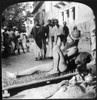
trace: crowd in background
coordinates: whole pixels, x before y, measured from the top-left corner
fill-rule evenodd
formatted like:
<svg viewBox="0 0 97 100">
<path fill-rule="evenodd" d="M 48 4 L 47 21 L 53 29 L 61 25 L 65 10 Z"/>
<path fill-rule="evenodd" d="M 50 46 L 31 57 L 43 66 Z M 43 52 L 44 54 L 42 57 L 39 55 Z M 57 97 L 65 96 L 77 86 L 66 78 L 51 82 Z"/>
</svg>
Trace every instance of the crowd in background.
<svg viewBox="0 0 97 100">
<path fill-rule="evenodd" d="M 44 22 L 42 19 L 40 23 L 38 19 L 35 19 L 35 24 L 31 31 L 31 34 L 30 34 L 34 41 L 33 42 L 34 45 L 33 45 L 35 56 L 35 60 L 41 60 L 45 59 L 49 57 L 51 60 L 53 57 L 53 62 L 49 64 L 46 64 L 38 66 L 22 71 L 13 73 L 7 72 L 7 76 L 16 78 L 16 77 L 20 76 L 33 74 L 34 72 L 41 71 L 41 72 L 44 71 L 48 72 L 48 74 L 60 73 L 65 72 L 73 71 L 74 72 L 77 67 L 77 70 L 84 79 L 84 76 L 90 72 L 91 72 L 91 69 L 87 69 L 87 63 L 90 63 L 92 58 L 91 54 L 86 51 L 82 52 L 79 52 L 78 44 L 80 39 L 82 35 L 81 36 L 81 31 L 76 27 L 78 26 L 74 26 L 72 31 L 70 33 L 68 26 L 67 28 L 66 22 L 62 23 L 65 25 L 63 26 L 59 25 L 59 23 L 57 19 L 52 20 L 48 20 L 48 24 L 45 26 L 44 27 Z"/>
<path fill-rule="evenodd" d="M 30 44 L 29 45 L 30 42 L 28 36 L 24 33 L 20 33 L 18 29 L 19 28 L 13 27 L 14 28 L 6 27 L 2 27 L 1 30 L 1 47 L 2 57 L 5 58 L 10 56 L 11 55 L 20 54 L 21 52 L 25 52 L 23 53 L 28 52 L 29 52 Z"/>
<path fill-rule="evenodd" d="M 68 49 L 73 47 L 76 46 L 78 51 L 78 45 L 79 41 L 82 36 L 83 32 L 82 34 L 81 29 L 80 31 L 76 25 L 75 25 L 71 31 L 69 30 L 70 28 L 68 27 L 66 22 L 63 22 L 63 26 L 60 25 L 58 19 L 50 19 L 46 22 L 48 22 L 47 25 L 44 25 L 44 21 L 42 19 L 40 23 L 38 19 L 35 19 L 34 22 L 34 27 L 32 28 L 31 35 L 34 38 L 35 42 L 34 40 L 35 48 L 35 60 L 41 60 L 47 58 L 48 58 L 52 59 L 53 57 L 53 49 L 56 44 L 57 38 L 57 36 L 62 34 L 63 36 L 64 34 L 63 41 L 61 47 L 61 51 L 64 52 Z M 96 51 L 95 52 L 96 48 L 96 37 L 94 29 L 95 31 L 95 19 L 93 19 L 94 25 L 92 29 L 90 31 L 91 51 L 93 53 L 91 53 L 93 57 L 93 61 L 95 64 L 95 59 L 96 59 L 94 51 L 95 53 Z M 72 49 L 71 49 L 71 54 L 75 52 L 76 51 L 72 51 Z"/>
<path fill-rule="evenodd" d="M 19 76 L 28 75 L 29 75 L 37 71 L 48 71 L 48 74 L 50 74 L 66 72 L 72 71 L 73 72 L 74 72 L 76 68 L 77 70 L 83 79 L 84 79 L 85 75 L 88 75 L 86 74 L 91 73 L 92 69 L 91 68 L 87 69 L 87 64 L 90 64 L 90 66 L 93 59 L 95 61 L 91 64 L 96 64 L 96 56 L 95 58 L 96 50 L 96 41 L 95 31 L 95 27 L 92 27 L 91 31 L 92 45 L 92 49 L 94 57 L 92 57 L 90 53 L 86 51 L 82 52 L 79 52 L 79 48 L 78 47 L 79 41 L 82 36 L 81 34 L 81 30 L 78 29 L 77 26 L 74 26 L 72 31 L 70 32 L 68 27 L 66 24 L 66 22 L 62 23 L 64 24 L 63 26 L 59 25 L 59 21 L 57 19 L 49 20 L 48 19 L 48 23 L 45 27 L 43 19 L 40 23 L 38 19 L 35 19 L 34 22 L 35 25 L 33 27 L 30 34 L 30 38 L 33 38 L 33 48 L 35 56 L 35 60 L 42 60 L 48 58 L 53 59 L 53 60 L 52 64 L 46 66 L 46 65 L 41 66 L 37 66 L 31 69 L 26 70 L 14 73 L 6 72 L 7 76 L 13 78 L 11 77 L 15 78 Z M 18 52 L 18 54 L 20 54 L 20 50 L 21 48 L 24 53 L 27 51 L 29 51 L 30 44 L 29 38 L 25 35 L 27 34 L 20 33 L 16 28 L 12 30 L 8 29 L 2 32 L 2 45 L 4 49 L 4 55 L 9 56 L 11 52 L 11 54 L 15 54 L 16 49 Z M 29 45 L 26 44 L 28 43 Z M 94 41 L 94 45 L 93 43 Z"/>
<path fill-rule="evenodd" d="M 57 38 L 57 36 L 63 34 L 64 36 L 63 40 L 64 42 L 62 44 L 61 49 L 68 49 L 68 48 L 73 46 L 74 45 L 78 45 L 78 37 L 81 37 L 81 31 L 79 31 L 75 25 L 74 29 L 72 31 L 75 31 L 76 30 L 80 32 L 73 32 L 75 33 L 70 32 L 73 34 L 71 35 L 70 34 L 69 29 L 66 22 L 63 22 L 63 26 L 59 25 L 59 21 L 56 19 L 48 20 L 48 24 L 45 26 L 44 27 L 44 23 L 43 19 L 40 23 L 37 18 L 35 21 L 35 24 L 33 28 L 32 27 L 31 36 L 34 38 L 35 42 L 34 40 L 35 44 L 34 42 L 35 46 L 35 60 L 39 60 L 47 58 L 45 57 L 52 59 L 53 57 L 53 48 L 56 44 Z M 69 36 L 72 36 L 73 39 L 71 40 L 73 40 L 69 46 L 69 43 L 67 43 L 67 37 Z"/>
<path fill-rule="evenodd" d="M 81 37 L 81 31 L 76 27 L 78 26 L 74 26 L 72 31 L 70 32 L 66 22 L 63 22 L 63 26 L 59 25 L 59 21 L 56 19 L 50 19 L 47 21 L 47 25 L 46 26 L 43 20 L 40 21 L 40 23 L 38 19 L 35 19 L 34 21 L 34 25 L 31 31 L 30 36 L 28 36 L 27 37 L 26 32 L 21 32 L 15 27 L 9 28 L 11 27 L 1 27 L 1 47 L 2 57 L 4 57 L 5 58 L 10 56 L 11 55 L 20 54 L 21 52 L 25 53 L 30 51 L 31 41 L 30 43 L 30 38 L 32 38 L 34 39 L 33 44 L 35 45 L 33 45 L 35 57 L 35 60 L 42 60 L 47 58 L 52 59 L 53 59 L 53 49 L 56 44 L 58 34 L 59 35 L 64 35 L 63 40 L 61 47 L 62 52 L 64 52 L 68 49 L 74 46 L 76 46 L 78 49 L 78 43 Z M 96 56 L 96 45 L 95 24 L 93 25 L 95 26 L 91 27 L 90 35 L 91 39 L 91 50 L 94 57 L 96 59 L 95 54 Z M 95 22 L 95 20 L 93 20 L 94 24 Z M 95 62 L 96 60 L 95 60 L 93 61 Z"/>
</svg>

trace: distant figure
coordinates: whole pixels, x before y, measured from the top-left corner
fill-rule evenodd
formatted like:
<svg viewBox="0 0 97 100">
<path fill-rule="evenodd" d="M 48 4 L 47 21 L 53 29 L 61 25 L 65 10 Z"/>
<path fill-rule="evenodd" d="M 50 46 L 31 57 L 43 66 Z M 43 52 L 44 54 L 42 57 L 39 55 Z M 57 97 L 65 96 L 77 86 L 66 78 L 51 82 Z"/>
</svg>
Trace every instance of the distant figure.
<svg viewBox="0 0 97 100">
<path fill-rule="evenodd" d="M 25 33 L 23 33 L 23 41 L 22 39 L 23 44 L 24 52 L 27 52 L 27 46 L 26 45 L 27 37 Z"/>
<path fill-rule="evenodd" d="M 56 44 L 57 36 L 58 35 L 63 34 L 63 28 L 60 24 L 59 26 L 59 21 L 56 19 L 54 19 L 54 24 L 55 26 L 53 28 L 54 40 L 55 45 Z"/>
<path fill-rule="evenodd" d="M 41 33 L 42 37 L 41 35 L 42 43 L 42 59 L 45 59 L 46 57 L 46 40 L 48 32 L 47 34 L 45 31 L 44 21 L 42 20 L 40 24 L 41 24 L 40 29 L 41 27 Z"/>
<path fill-rule="evenodd" d="M 92 57 L 92 61 L 88 64 L 91 65 L 92 65 L 96 64 L 96 28 L 95 19 L 92 20 L 92 25 L 90 29 L 90 33 L 91 41 L 91 45 Z"/>
<path fill-rule="evenodd" d="M 26 44 L 27 52 L 30 52 L 30 45 L 31 45 L 28 35 L 26 39 Z"/>
<path fill-rule="evenodd" d="M 48 20 L 48 23 L 49 27 L 47 28 L 49 28 L 48 41 L 48 53 L 47 51 L 48 55 L 47 53 L 48 58 L 52 59 L 53 55 L 53 44 L 54 40 L 53 27 L 53 22 L 50 20 Z"/>
<path fill-rule="evenodd" d="M 40 60 L 42 57 L 42 40 L 41 29 L 39 23 L 39 22 L 36 18 L 35 20 L 35 24 L 33 28 L 32 29 L 31 34 L 34 39 L 35 49 L 34 48 L 35 52 L 35 60 Z"/>
<path fill-rule="evenodd" d="M 9 30 L 10 29 L 6 28 L 3 36 L 4 36 L 4 48 L 5 46 L 4 51 L 4 57 L 9 57 L 9 56 L 11 52 L 11 40 L 9 34 Z"/>
<path fill-rule="evenodd" d="M 49 38 L 49 25 L 51 24 L 51 20 L 50 19 L 47 21 L 47 25 L 45 27 L 45 31 L 47 35 L 46 34 L 46 38 Z"/>
<path fill-rule="evenodd" d="M 15 47 L 14 51 L 18 50 L 18 54 L 20 54 L 20 50 L 19 43 L 20 33 L 19 35 L 18 29 L 14 29 L 14 33 L 15 35 L 14 39 Z"/>
<path fill-rule="evenodd" d="M 67 27 L 67 23 L 65 22 L 63 22 L 63 32 L 65 36 L 64 43 L 65 44 L 67 40 L 67 37 L 69 33 L 69 28 Z"/>
<path fill-rule="evenodd" d="M 4 47 L 5 49 L 4 44 L 4 30 L 2 26 L 1 31 L 1 49 L 2 57 L 4 57 Z"/>
<path fill-rule="evenodd" d="M 25 49 L 24 44 L 25 43 L 23 33 L 21 33 L 20 36 L 19 40 L 18 38 L 19 44 L 19 49 L 20 47 L 23 51 L 23 53 L 25 53 Z"/>
</svg>

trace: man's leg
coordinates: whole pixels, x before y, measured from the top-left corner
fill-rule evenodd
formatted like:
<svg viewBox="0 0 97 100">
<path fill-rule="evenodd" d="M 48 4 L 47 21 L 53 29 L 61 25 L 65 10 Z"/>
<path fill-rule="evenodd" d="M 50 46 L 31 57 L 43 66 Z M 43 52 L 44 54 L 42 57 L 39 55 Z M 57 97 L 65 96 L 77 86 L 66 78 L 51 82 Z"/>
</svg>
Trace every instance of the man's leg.
<svg viewBox="0 0 97 100">
<path fill-rule="evenodd" d="M 37 45 L 35 40 L 34 42 L 34 46 L 35 46 L 34 50 L 35 54 L 35 60 L 38 60 L 38 50 Z"/>
<path fill-rule="evenodd" d="M 37 71 L 44 71 L 48 72 L 48 71 L 52 70 L 52 66 L 53 68 L 52 63 L 47 63 L 49 64 L 38 65 L 32 68 L 31 68 L 17 72 L 13 73 L 8 72 L 6 73 L 8 77 L 12 78 L 16 78 L 18 76 L 30 75 L 36 72 Z"/>
<path fill-rule="evenodd" d="M 17 42 L 17 46 L 18 54 L 20 54 L 20 47 L 19 42 Z"/>
<path fill-rule="evenodd" d="M 23 51 L 23 53 L 25 53 L 25 49 L 23 43 L 21 41 L 21 47 Z"/>
<path fill-rule="evenodd" d="M 46 39 L 43 39 L 43 56 L 45 59 L 46 55 Z"/>
<path fill-rule="evenodd" d="M 59 71 L 59 67 L 58 69 L 59 65 L 60 57 L 57 51 L 59 51 L 56 49 L 58 48 L 54 49 L 53 58 L 53 69 L 49 72 L 48 73 L 48 74 L 52 74 L 60 72 Z"/>
<path fill-rule="evenodd" d="M 53 56 L 53 52 L 52 43 L 52 39 L 53 38 L 49 37 L 49 57 L 52 57 Z"/>
</svg>

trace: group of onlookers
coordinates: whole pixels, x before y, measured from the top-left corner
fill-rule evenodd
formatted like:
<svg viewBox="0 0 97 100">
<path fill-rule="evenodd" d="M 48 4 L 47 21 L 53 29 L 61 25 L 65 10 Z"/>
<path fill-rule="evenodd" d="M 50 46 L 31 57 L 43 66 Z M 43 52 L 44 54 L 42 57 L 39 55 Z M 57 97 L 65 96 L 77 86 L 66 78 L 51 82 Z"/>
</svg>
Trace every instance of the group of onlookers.
<svg viewBox="0 0 97 100">
<path fill-rule="evenodd" d="M 2 27 L 1 30 L 1 45 L 2 57 L 7 57 L 11 55 L 15 55 L 16 53 L 20 54 L 21 52 L 21 48 L 24 53 L 27 51 L 29 51 L 29 46 L 30 48 L 29 41 L 30 43 L 29 39 L 26 34 L 22 33 L 19 32 L 18 29 L 13 27 L 14 28 Z"/>
<path fill-rule="evenodd" d="M 80 30 L 76 27 L 78 26 L 74 26 L 71 32 L 69 29 L 69 27 L 68 27 L 66 22 L 63 22 L 63 26 L 59 25 L 59 23 L 58 19 L 50 19 L 47 21 L 47 25 L 44 25 L 44 21 L 42 19 L 40 23 L 38 19 L 36 19 L 34 20 L 35 24 L 33 28 L 32 27 L 31 35 L 34 39 L 35 49 L 35 60 L 39 60 L 47 58 L 45 57 L 52 59 L 53 57 L 53 49 L 56 44 L 57 38 L 57 36 L 63 34 L 61 35 L 65 35 L 64 36 L 61 48 L 62 51 L 66 51 L 69 47 L 70 48 L 74 46 L 78 47 L 78 43 L 80 38 L 82 34 Z M 94 35 L 95 31 L 94 33 L 95 30 L 94 30 L 90 32 L 91 34 L 91 38 L 92 46 L 91 46 L 93 50 L 91 51 L 93 51 L 93 55 L 96 55 L 94 54 L 96 49 L 95 42 L 96 44 L 95 39 L 95 33 Z M 72 50 L 71 52 L 73 52 Z M 94 25 L 95 27 L 95 24 Z"/>
<path fill-rule="evenodd" d="M 52 59 L 53 57 L 53 48 L 56 43 L 57 39 L 57 36 L 63 34 L 64 36 L 63 42 L 64 41 L 61 47 L 62 48 L 64 48 L 65 44 L 67 40 L 67 36 L 69 35 L 69 28 L 67 27 L 67 23 L 65 22 L 64 21 L 63 26 L 59 25 L 59 21 L 56 19 L 52 19 L 51 21 L 50 19 L 46 22 L 48 22 L 46 26 L 45 27 L 43 19 L 40 23 L 38 19 L 35 19 L 34 22 L 35 24 L 33 28 L 32 27 L 31 36 L 34 38 L 35 42 L 34 40 L 35 46 L 35 60 L 39 60 L 47 58 L 45 57 Z"/>
<path fill-rule="evenodd" d="M 38 19 L 35 19 L 34 21 L 34 25 L 31 31 L 30 36 L 31 37 L 34 39 L 34 46 L 35 60 L 40 60 L 48 58 L 53 59 L 54 49 L 53 51 L 55 44 L 56 46 L 57 40 L 59 35 L 63 35 L 62 40 L 62 44 L 60 48 L 64 55 L 67 55 L 67 51 L 69 56 L 69 54 L 72 55 L 74 53 L 78 52 L 78 43 L 81 36 L 81 31 L 76 27 L 78 26 L 74 26 L 72 31 L 70 32 L 66 22 L 63 22 L 63 26 L 59 25 L 59 21 L 56 19 L 49 19 L 47 25 L 44 25 L 44 21 L 42 19 L 40 23 Z M 1 47 L 2 57 L 8 57 L 10 55 L 14 55 L 16 53 L 20 54 L 21 50 L 25 53 L 30 51 L 30 40 L 28 36 L 26 34 L 19 31 L 18 28 L 15 27 L 11 28 L 5 27 L 1 27 Z M 94 23 L 90 30 L 91 42 L 92 45 L 91 48 L 93 56 L 93 61 L 95 64 L 96 60 L 96 37 L 95 33 L 96 33 L 95 25 L 95 21 L 93 20 Z"/>
</svg>

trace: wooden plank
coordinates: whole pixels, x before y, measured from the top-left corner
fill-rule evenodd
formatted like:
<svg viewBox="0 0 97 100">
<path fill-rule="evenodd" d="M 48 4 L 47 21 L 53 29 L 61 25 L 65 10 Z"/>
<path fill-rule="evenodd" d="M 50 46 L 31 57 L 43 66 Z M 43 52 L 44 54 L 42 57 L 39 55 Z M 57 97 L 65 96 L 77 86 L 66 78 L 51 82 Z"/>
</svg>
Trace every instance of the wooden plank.
<svg viewBox="0 0 97 100">
<path fill-rule="evenodd" d="M 62 76 L 56 77 L 52 78 L 54 77 L 47 79 L 42 80 L 44 79 L 41 80 L 36 80 L 28 83 L 24 83 L 16 85 L 9 86 L 7 87 L 3 87 L 2 90 L 14 89 L 15 88 L 20 87 L 24 87 L 30 85 L 38 84 L 44 82 L 54 81 L 57 80 L 65 78 L 71 77 L 78 74 L 78 72 L 76 72 L 72 73 L 66 74 Z"/>
</svg>

